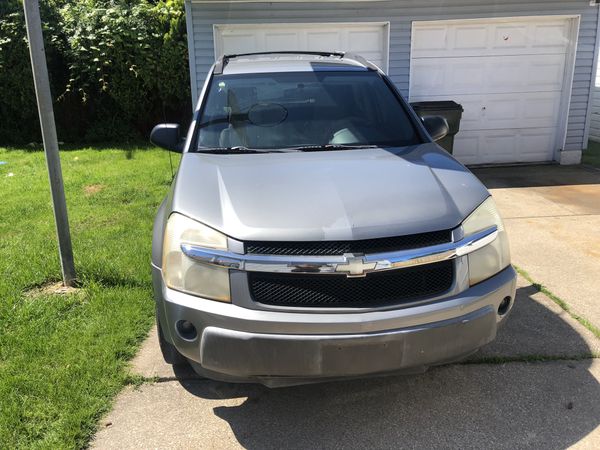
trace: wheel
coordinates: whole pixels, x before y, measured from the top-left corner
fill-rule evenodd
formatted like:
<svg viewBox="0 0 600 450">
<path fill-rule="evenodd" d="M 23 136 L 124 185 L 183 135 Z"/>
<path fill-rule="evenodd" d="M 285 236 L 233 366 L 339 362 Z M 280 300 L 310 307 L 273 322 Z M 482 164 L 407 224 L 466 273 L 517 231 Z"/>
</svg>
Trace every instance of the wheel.
<svg viewBox="0 0 600 450">
<path fill-rule="evenodd" d="M 166 363 L 173 365 L 184 365 L 189 364 L 187 360 L 176 348 L 176 347 L 165 339 L 158 316 L 158 312 L 157 310 L 156 319 L 158 334 L 159 345 L 164 359 Z"/>
</svg>

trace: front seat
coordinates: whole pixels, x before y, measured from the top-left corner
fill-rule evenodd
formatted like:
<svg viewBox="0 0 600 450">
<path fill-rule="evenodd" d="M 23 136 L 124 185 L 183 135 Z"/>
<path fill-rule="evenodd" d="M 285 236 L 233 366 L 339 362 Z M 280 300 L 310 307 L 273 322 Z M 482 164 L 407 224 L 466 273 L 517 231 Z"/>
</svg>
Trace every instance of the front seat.
<svg viewBox="0 0 600 450">
<path fill-rule="evenodd" d="M 229 126 L 221 132 L 219 139 L 219 146 L 227 148 L 237 146 L 249 146 L 248 138 L 246 130 L 247 122 L 241 119 L 236 119 L 235 116 L 241 114 L 243 110 L 248 110 L 257 100 L 257 95 L 256 88 L 239 87 L 234 89 L 230 89 L 227 93 L 227 101 L 229 109 Z"/>
<path fill-rule="evenodd" d="M 229 126 L 221 131 L 219 139 L 219 146 L 226 148 L 238 146 L 247 146 L 247 142 L 242 135 L 240 129 L 244 125 L 239 125 L 235 126 L 230 122 Z"/>
</svg>

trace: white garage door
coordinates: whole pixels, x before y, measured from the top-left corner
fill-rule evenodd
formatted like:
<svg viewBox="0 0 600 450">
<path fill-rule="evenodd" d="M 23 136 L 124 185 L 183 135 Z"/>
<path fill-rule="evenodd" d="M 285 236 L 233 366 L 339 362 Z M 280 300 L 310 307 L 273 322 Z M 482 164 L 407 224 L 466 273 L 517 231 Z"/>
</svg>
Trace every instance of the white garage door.
<svg viewBox="0 0 600 450">
<path fill-rule="evenodd" d="M 565 79 L 569 77 L 567 68 L 572 67 L 571 56 L 573 18 L 533 18 L 529 17 L 520 19 L 417 22 L 413 23 L 410 83 L 410 101 L 453 100 L 463 105 L 464 111 L 460 131 L 455 140 L 454 152 L 458 159 L 467 164 L 545 161 L 553 159 L 564 135 L 568 97 L 565 93 Z"/>
<path fill-rule="evenodd" d="M 356 53 L 368 59 L 387 72 L 388 54 L 388 23 L 359 23 L 349 24 L 337 23 L 305 24 L 291 24 L 260 24 L 247 25 L 238 24 L 214 25 L 215 57 L 225 54 L 247 53 L 251 52 L 291 50 L 298 51 L 344 51 Z"/>
</svg>

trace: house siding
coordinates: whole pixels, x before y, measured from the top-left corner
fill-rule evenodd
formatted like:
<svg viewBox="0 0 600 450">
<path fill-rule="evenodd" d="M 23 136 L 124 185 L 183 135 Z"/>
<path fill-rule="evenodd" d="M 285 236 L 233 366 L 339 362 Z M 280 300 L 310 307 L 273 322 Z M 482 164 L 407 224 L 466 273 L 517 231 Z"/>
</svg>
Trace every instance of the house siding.
<svg viewBox="0 0 600 450">
<path fill-rule="evenodd" d="M 580 150 L 585 147 L 586 123 L 590 101 L 590 91 L 594 77 L 598 9 L 589 5 L 589 0 L 577 0 L 573 1 L 555 0 L 535 1 L 503 0 L 495 3 L 482 0 L 424 0 L 418 1 L 396 0 L 378 2 L 314 2 L 310 3 L 290 2 L 268 3 L 191 3 L 188 8 L 191 12 L 193 36 L 193 52 L 195 61 L 190 62 L 196 78 L 195 95 L 200 92 L 206 75 L 215 59 L 213 40 L 213 24 L 295 23 L 312 22 L 390 22 L 389 68 L 388 75 L 404 95 L 408 97 L 412 22 L 428 20 L 492 18 L 543 15 L 580 15 L 581 19 L 576 56 L 566 139 L 564 150 Z M 591 123 L 591 130 L 597 125 L 600 132 L 600 121 Z"/>
<path fill-rule="evenodd" d="M 600 64 L 597 71 L 595 75 L 595 83 L 592 89 L 592 101 L 590 122 L 589 139 L 600 143 Z"/>
</svg>

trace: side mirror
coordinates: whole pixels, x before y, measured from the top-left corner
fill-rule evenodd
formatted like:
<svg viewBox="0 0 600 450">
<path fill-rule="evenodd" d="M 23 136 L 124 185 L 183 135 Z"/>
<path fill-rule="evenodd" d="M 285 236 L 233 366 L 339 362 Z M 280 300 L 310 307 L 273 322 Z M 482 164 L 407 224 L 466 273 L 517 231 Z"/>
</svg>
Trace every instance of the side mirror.
<svg viewBox="0 0 600 450">
<path fill-rule="evenodd" d="M 449 126 L 447 121 L 444 117 L 438 116 L 426 116 L 422 118 L 422 120 L 425 128 L 428 132 L 434 141 L 438 141 L 447 135 L 449 131 Z"/>
<path fill-rule="evenodd" d="M 157 124 L 152 130 L 150 136 L 150 141 L 154 144 L 158 146 L 174 152 L 182 153 L 183 149 L 183 145 L 180 134 L 180 125 L 171 123 Z"/>
</svg>

